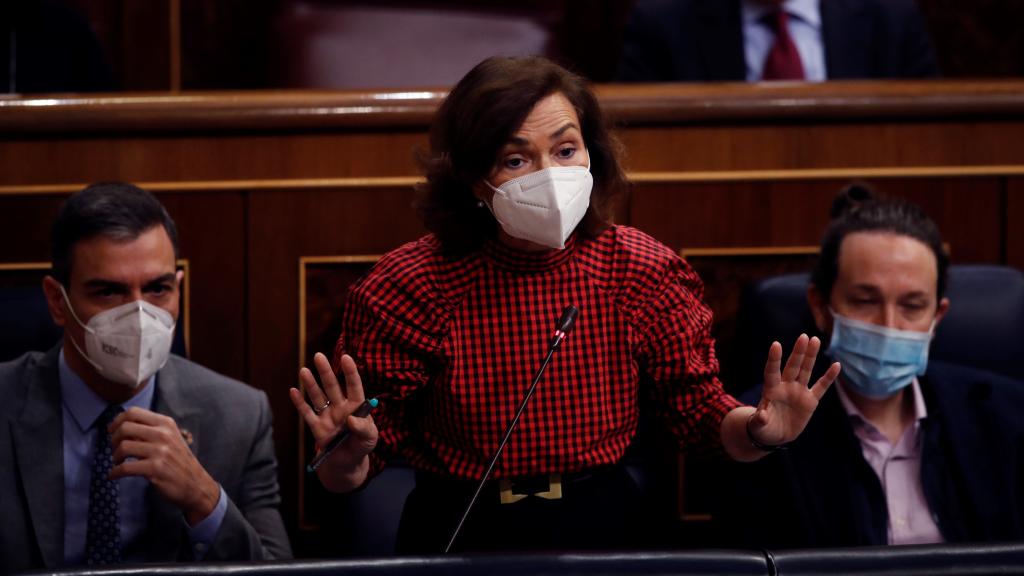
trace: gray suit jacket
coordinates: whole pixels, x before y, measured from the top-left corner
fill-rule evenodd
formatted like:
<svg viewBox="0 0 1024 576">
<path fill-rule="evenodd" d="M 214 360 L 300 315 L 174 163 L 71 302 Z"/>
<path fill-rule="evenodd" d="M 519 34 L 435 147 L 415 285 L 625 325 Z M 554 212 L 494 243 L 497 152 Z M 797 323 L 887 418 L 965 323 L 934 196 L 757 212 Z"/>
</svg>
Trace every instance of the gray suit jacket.
<svg viewBox="0 0 1024 576">
<path fill-rule="evenodd" d="M 221 484 L 229 500 L 226 516 L 215 541 L 203 560 L 253 560 L 290 557 L 290 546 L 278 509 L 280 503 L 271 426 L 272 417 L 266 394 L 173 355 L 158 374 L 154 411 L 172 417 L 179 427 L 192 433 L 192 451 L 211 476 Z M 46 353 L 32 352 L 0 366 L 0 520 L 0 573 L 63 565 L 64 512 L 63 507 L 62 408 L 58 372 L 59 347 Z M 151 489 L 149 495 L 149 526 L 140 546 L 147 561 L 190 560 L 194 558 L 182 513 Z"/>
</svg>

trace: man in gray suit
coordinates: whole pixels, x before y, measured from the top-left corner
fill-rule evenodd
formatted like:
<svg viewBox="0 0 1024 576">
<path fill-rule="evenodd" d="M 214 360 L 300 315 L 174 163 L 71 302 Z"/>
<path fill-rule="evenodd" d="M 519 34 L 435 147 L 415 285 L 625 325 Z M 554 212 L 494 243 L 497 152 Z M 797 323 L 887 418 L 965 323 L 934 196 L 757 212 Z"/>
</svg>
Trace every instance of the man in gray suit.
<svg viewBox="0 0 1024 576">
<path fill-rule="evenodd" d="M 53 271 L 42 283 L 51 315 L 64 330 L 63 342 L 47 353 L 32 352 L 0 366 L 0 519 L 0 572 L 83 564 L 193 560 L 254 560 L 290 557 L 290 546 L 278 511 L 279 497 L 269 404 L 265 394 L 169 353 L 178 313 L 182 272 L 176 270 L 177 244 L 175 225 L 155 196 L 127 183 L 106 183 L 90 186 L 70 198 L 60 210 L 53 228 Z"/>
</svg>

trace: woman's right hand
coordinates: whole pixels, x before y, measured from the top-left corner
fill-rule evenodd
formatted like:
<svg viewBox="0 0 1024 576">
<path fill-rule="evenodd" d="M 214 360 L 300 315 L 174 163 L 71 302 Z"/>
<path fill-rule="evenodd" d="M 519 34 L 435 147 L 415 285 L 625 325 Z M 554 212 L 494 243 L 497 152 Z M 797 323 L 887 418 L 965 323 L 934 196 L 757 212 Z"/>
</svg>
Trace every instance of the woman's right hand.
<svg viewBox="0 0 1024 576">
<path fill-rule="evenodd" d="M 311 402 L 307 404 L 300 389 L 290 388 L 289 395 L 292 403 L 311 431 L 319 451 L 333 438 L 346 429 L 350 430 L 350 437 L 332 453 L 318 470 L 318 476 L 327 489 L 337 492 L 347 492 L 360 486 L 365 482 L 369 469 L 368 455 L 375 448 L 378 438 L 378 431 L 371 415 L 357 417 L 352 415 L 365 399 L 363 387 L 354 361 L 349 355 L 342 355 L 340 365 L 345 383 L 344 393 L 325 354 L 317 353 L 314 357 L 314 364 L 320 376 L 323 388 L 318 385 L 311 371 L 305 367 L 300 369 L 299 375 L 302 386 Z"/>
</svg>

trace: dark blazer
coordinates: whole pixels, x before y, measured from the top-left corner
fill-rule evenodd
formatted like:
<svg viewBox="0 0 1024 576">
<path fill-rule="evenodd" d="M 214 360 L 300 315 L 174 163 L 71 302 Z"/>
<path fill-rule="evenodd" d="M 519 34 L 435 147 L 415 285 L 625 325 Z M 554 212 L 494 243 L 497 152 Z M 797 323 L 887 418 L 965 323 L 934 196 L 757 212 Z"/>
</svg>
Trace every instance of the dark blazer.
<svg viewBox="0 0 1024 576">
<path fill-rule="evenodd" d="M 191 431 L 193 452 L 210 475 L 221 484 L 228 498 L 228 511 L 214 543 L 203 560 L 253 560 L 290 557 L 290 547 L 278 509 L 280 502 L 268 399 L 262 392 L 172 355 L 158 374 L 154 411 L 172 417 L 180 428 Z M 0 573 L 63 565 L 63 499 L 62 410 L 58 371 L 59 347 L 47 353 L 30 352 L 13 361 L 0 364 L 0 513 L 4 525 L 0 532 Z M 194 558 L 183 514 L 151 489 L 149 495 L 149 526 L 141 544 L 148 561 L 190 560 Z"/>
<path fill-rule="evenodd" d="M 617 80 L 629 82 L 706 81 L 745 81 L 746 71 L 740 0 L 638 0 L 625 31 L 624 43 L 617 74 Z M 931 44 L 913 0 L 823 0 L 821 4 L 822 27 L 827 79 L 910 78 L 937 76 L 938 70 Z"/>
<path fill-rule="evenodd" d="M 773 548 L 881 545 L 887 544 L 888 510 L 881 484 L 865 459 L 835 390 L 828 391 L 802 435 L 787 449 L 772 454 L 753 464 L 726 464 L 717 514 L 723 536 L 731 545 Z M 1024 383 L 970 368 L 932 362 L 920 382 L 928 413 L 922 424 L 923 437 L 921 467 L 922 489 L 940 531 L 947 542 L 989 542 L 1024 539 L 1024 412 Z"/>
</svg>

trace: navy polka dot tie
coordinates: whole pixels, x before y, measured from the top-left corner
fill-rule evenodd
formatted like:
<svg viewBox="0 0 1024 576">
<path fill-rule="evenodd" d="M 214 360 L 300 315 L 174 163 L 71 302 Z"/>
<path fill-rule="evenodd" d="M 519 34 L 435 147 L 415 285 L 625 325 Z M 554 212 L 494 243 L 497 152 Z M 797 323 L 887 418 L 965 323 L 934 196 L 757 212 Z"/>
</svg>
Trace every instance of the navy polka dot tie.
<svg viewBox="0 0 1024 576">
<path fill-rule="evenodd" d="M 111 439 L 106 428 L 124 408 L 112 404 L 100 415 L 95 424 L 97 433 L 91 474 L 87 526 L 86 553 L 85 561 L 89 565 L 97 565 L 121 562 L 120 524 L 119 520 L 118 483 L 108 479 L 112 464 L 112 454 Z"/>
</svg>

